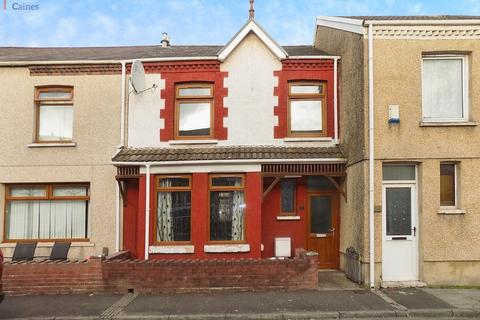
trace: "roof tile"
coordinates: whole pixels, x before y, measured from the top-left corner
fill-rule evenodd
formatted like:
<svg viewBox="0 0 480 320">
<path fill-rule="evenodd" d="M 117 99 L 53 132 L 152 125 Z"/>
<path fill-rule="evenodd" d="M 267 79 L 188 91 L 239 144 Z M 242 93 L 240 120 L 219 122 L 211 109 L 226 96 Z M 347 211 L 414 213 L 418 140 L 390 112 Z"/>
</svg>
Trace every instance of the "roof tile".
<svg viewBox="0 0 480 320">
<path fill-rule="evenodd" d="M 212 146 L 210 147 L 177 147 L 155 148 L 127 148 L 120 151 L 112 160 L 115 162 L 154 162 L 189 161 L 216 160 L 252 160 L 256 159 L 260 160 L 265 159 L 309 159 L 332 158 L 345 158 L 339 147 L 295 147 L 273 146 Z"/>
</svg>

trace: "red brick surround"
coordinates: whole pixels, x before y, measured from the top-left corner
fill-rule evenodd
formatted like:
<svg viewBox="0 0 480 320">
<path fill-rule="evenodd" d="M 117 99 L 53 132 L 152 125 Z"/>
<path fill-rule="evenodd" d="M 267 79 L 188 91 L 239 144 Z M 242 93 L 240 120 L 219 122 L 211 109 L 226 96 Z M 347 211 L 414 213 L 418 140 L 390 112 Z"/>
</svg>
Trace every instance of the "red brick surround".
<svg viewBox="0 0 480 320">
<path fill-rule="evenodd" d="M 278 96 L 278 105 L 274 107 L 274 115 L 278 116 L 278 125 L 274 127 L 274 137 L 277 139 L 287 137 L 288 99 L 288 81 L 311 80 L 325 81 L 327 84 L 327 137 L 334 137 L 333 88 L 334 62 L 330 59 L 289 59 L 282 61 L 282 70 L 278 71 L 274 71 L 274 76 L 278 77 L 278 86 L 274 88 L 274 96 Z"/>
<path fill-rule="evenodd" d="M 174 140 L 175 89 L 175 84 L 183 82 L 207 82 L 214 83 L 214 123 L 213 125 L 214 139 L 223 140 L 227 139 L 227 128 L 224 127 L 223 122 L 224 118 L 228 115 L 228 109 L 224 107 L 223 103 L 224 97 L 228 96 L 228 89 L 224 87 L 224 80 L 229 73 L 220 71 L 220 62 L 215 60 L 207 60 L 205 61 L 186 61 L 166 62 L 144 63 L 145 73 L 161 73 L 161 78 L 165 80 L 165 88 L 161 91 L 160 96 L 165 102 L 165 108 L 160 110 L 160 118 L 164 120 L 164 128 L 160 130 L 160 141 Z M 127 66 L 128 72 L 131 66 Z"/>
<path fill-rule="evenodd" d="M 241 291 L 279 289 L 288 290 L 315 289 L 318 283 L 317 256 L 307 256 L 302 249 L 294 259 L 284 260 L 244 259 L 201 259 L 151 260 L 147 261 L 137 260 L 105 260 L 95 259 L 77 262 L 46 263 L 48 262 L 10 263 L 4 263 L 3 290 L 8 295 L 51 294 L 85 293 L 98 292 L 125 293 L 130 289 L 140 293 L 197 292 L 202 292 L 214 290 Z"/>
</svg>

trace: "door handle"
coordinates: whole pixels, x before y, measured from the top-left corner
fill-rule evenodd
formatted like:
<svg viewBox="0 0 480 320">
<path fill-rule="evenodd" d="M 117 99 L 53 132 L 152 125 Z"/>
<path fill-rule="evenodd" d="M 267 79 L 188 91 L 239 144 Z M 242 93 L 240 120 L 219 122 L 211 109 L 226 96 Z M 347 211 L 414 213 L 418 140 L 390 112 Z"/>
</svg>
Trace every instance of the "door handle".
<svg viewBox="0 0 480 320">
<path fill-rule="evenodd" d="M 335 234 L 335 227 L 334 229 L 333 227 L 328 230 L 333 233 L 333 237 Z"/>
<path fill-rule="evenodd" d="M 413 236 L 416 237 L 416 227 L 413 227 L 412 231 L 413 229 Z"/>
</svg>

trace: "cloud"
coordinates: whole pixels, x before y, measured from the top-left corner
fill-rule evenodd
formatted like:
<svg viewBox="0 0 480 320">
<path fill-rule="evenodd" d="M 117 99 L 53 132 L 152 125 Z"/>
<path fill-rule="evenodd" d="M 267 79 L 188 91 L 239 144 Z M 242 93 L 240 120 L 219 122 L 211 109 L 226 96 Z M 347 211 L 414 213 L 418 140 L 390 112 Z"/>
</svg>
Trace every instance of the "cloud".
<svg viewBox="0 0 480 320">
<path fill-rule="evenodd" d="M 414 15 L 419 15 L 424 13 L 424 5 L 421 3 L 411 3 L 413 4 L 409 4 L 407 8 L 408 13 Z"/>
<path fill-rule="evenodd" d="M 34 0 L 40 2 L 40 10 L 19 12 L 8 10 L 0 16 L 0 45 L 81 46 L 129 45 L 158 44 L 161 39 L 161 33 L 165 31 L 171 36 L 172 44 L 225 44 L 239 29 L 246 22 L 248 15 L 248 0 L 101 0 L 84 0 L 80 1 L 62 0 Z M 448 0 L 260 0 L 255 0 L 255 15 L 257 20 L 276 41 L 282 44 L 312 44 L 315 18 L 320 15 L 394 15 L 417 14 L 463 14 L 480 14 L 480 0 L 457 0 L 454 5 Z"/>
</svg>

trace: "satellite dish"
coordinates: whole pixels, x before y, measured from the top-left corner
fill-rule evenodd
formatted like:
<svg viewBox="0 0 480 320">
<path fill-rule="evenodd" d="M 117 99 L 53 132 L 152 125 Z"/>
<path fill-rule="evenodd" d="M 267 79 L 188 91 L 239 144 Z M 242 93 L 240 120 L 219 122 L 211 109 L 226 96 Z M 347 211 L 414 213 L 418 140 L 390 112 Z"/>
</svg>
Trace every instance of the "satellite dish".
<svg viewBox="0 0 480 320">
<path fill-rule="evenodd" d="M 132 64 L 131 73 L 131 78 L 130 78 L 132 86 L 134 90 L 135 94 L 138 94 L 144 91 L 145 91 L 146 87 L 145 80 L 145 71 L 143 65 L 140 60 L 134 60 Z"/>
</svg>

